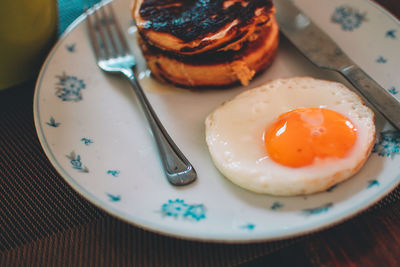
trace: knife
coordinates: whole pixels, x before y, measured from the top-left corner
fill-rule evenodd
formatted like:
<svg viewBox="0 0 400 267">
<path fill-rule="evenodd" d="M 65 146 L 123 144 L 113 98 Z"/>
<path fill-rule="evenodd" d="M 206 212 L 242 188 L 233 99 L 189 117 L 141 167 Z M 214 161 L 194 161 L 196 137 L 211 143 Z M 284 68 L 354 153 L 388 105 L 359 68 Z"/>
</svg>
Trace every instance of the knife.
<svg viewBox="0 0 400 267">
<path fill-rule="evenodd" d="M 281 31 L 298 50 L 307 58 L 317 66 L 339 72 L 353 85 L 368 102 L 372 105 L 396 128 L 400 131 L 400 102 L 387 91 L 378 84 L 348 57 L 330 37 L 319 28 L 289 0 L 275 0 L 274 4 L 276 8 L 276 12 L 275 16 Z"/>
</svg>

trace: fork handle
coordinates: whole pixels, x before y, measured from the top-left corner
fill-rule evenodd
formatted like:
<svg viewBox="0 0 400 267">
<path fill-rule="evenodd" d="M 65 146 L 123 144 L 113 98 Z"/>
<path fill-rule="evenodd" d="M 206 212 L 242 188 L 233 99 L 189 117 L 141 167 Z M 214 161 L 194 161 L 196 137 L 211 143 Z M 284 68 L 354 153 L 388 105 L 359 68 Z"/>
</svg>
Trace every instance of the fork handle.
<svg viewBox="0 0 400 267">
<path fill-rule="evenodd" d="M 128 78 L 136 94 L 137 98 L 148 121 L 159 151 L 163 167 L 168 180 L 171 184 L 180 186 L 188 184 L 196 180 L 197 175 L 195 170 L 191 164 L 186 158 L 171 138 L 160 121 L 149 102 L 143 90 L 132 71 L 132 73 L 124 73 Z"/>
</svg>

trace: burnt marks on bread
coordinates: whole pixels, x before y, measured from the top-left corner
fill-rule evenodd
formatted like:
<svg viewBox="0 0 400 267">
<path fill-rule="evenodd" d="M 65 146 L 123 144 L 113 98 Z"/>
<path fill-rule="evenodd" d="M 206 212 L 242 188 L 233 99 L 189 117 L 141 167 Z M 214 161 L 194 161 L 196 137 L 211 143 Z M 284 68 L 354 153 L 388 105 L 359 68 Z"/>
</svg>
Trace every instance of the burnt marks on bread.
<svg viewBox="0 0 400 267">
<path fill-rule="evenodd" d="M 243 0 L 241 1 L 231 0 L 144 0 L 140 8 L 139 13 L 142 18 L 147 21 L 142 30 L 151 30 L 171 34 L 185 42 L 190 42 L 207 36 L 217 32 L 236 20 L 235 28 L 241 28 L 246 25 L 251 23 L 256 11 L 261 12 L 269 13 L 273 6 L 271 0 Z"/>
<path fill-rule="evenodd" d="M 154 55 L 160 55 L 171 58 L 190 65 L 203 65 L 203 66 L 229 63 L 248 55 L 259 48 L 260 46 L 264 45 L 265 41 L 269 36 L 271 28 L 267 26 L 258 34 L 258 38 L 254 41 L 250 41 L 248 40 L 244 41 L 240 49 L 238 50 L 225 50 L 223 51 L 213 50 L 199 54 L 188 55 L 182 54 L 178 54 L 170 51 L 166 51 L 159 48 L 151 44 L 144 39 L 142 34 L 141 36 L 140 34 L 139 43 L 142 47 L 142 51 L 147 51 L 144 53 L 150 53 Z"/>
</svg>

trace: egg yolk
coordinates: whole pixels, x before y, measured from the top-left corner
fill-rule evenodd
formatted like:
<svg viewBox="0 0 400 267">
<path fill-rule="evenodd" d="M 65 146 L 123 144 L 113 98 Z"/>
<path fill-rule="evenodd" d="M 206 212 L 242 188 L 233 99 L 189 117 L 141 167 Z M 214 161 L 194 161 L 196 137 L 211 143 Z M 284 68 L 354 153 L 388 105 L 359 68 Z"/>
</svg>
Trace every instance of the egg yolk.
<svg viewBox="0 0 400 267">
<path fill-rule="evenodd" d="M 285 166 L 292 167 L 301 167 L 309 165 L 317 158 L 323 159 L 328 158 L 344 158 L 356 142 L 357 134 L 357 130 L 351 121 L 344 116 L 332 110 L 315 107 L 311 108 L 302 108 L 293 110 L 283 114 L 265 131 L 264 136 L 265 145 L 270 158 L 276 162 Z"/>
</svg>

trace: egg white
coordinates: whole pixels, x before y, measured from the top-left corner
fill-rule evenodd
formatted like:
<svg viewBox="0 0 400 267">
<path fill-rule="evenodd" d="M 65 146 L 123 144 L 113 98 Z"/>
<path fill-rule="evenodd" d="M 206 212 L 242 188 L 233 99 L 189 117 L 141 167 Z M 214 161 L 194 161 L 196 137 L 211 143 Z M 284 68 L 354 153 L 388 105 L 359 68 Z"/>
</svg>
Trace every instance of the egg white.
<svg viewBox="0 0 400 267">
<path fill-rule="evenodd" d="M 223 175 L 234 183 L 246 189 L 259 193 L 285 196 L 309 194 L 325 190 L 334 185 L 350 177 L 360 170 L 370 153 L 375 135 L 374 112 L 363 103 L 360 97 L 340 83 L 316 79 L 309 77 L 294 77 L 271 81 L 261 86 L 244 92 L 214 110 L 206 119 L 206 141 L 214 164 Z M 314 161 L 312 165 L 296 168 L 287 167 L 279 164 L 270 159 L 266 151 L 263 136 L 265 129 L 275 121 L 281 114 L 297 108 L 306 108 L 308 107 L 320 107 L 333 110 L 347 117 L 357 128 L 357 139 L 355 145 L 345 158 L 334 158 Z"/>
</svg>

